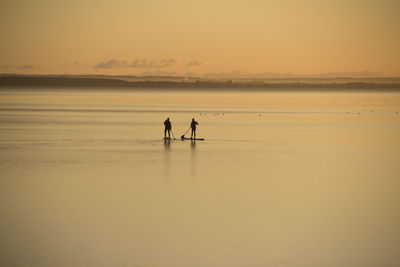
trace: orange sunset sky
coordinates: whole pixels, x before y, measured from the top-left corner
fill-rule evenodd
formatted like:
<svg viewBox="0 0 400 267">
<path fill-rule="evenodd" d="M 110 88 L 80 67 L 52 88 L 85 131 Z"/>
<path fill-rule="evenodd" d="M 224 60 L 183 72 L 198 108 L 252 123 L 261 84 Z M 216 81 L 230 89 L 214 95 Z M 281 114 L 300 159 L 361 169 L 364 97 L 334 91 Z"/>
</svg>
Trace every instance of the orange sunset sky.
<svg viewBox="0 0 400 267">
<path fill-rule="evenodd" d="M 334 1 L 314 0 L 264 0 L 228 1 L 150 0 L 140 1 L 132 0 L 94 1 L 78 0 L 61 1 L 55 0 L 0 0 L 0 73 L 65 74 L 128 74 L 137 75 L 160 74 L 202 74 L 218 72 L 289 73 L 303 75 L 336 72 L 352 75 L 361 72 L 368 76 L 400 76 L 400 0 L 340 0 Z"/>
</svg>

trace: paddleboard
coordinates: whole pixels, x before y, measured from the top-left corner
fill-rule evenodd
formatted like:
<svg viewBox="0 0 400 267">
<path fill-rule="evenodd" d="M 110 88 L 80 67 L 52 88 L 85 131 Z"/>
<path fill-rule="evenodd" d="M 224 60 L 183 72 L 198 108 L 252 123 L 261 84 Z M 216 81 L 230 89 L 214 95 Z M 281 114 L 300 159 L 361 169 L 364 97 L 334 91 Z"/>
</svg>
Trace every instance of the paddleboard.
<svg viewBox="0 0 400 267">
<path fill-rule="evenodd" d="M 182 138 L 182 140 L 192 140 L 199 141 L 203 141 L 206 139 L 202 138 L 197 138 L 193 139 L 185 137 L 186 138 Z"/>
</svg>

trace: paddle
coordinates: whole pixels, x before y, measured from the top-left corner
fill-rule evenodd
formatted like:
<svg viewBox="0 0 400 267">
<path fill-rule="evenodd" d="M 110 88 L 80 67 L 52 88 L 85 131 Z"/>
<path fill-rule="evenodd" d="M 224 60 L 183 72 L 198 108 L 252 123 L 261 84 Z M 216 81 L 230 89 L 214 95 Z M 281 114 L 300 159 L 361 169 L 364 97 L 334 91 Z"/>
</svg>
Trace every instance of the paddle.
<svg viewBox="0 0 400 267">
<path fill-rule="evenodd" d="M 190 126 L 187 131 L 181 136 L 181 139 L 184 139 L 185 134 L 192 128 Z"/>
<path fill-rule="evenodd" d="M 176 139 L 172 131 L 171 129 L 171 131 L 172 135 L 174 139 L 175 141 Z"/>
</svg>

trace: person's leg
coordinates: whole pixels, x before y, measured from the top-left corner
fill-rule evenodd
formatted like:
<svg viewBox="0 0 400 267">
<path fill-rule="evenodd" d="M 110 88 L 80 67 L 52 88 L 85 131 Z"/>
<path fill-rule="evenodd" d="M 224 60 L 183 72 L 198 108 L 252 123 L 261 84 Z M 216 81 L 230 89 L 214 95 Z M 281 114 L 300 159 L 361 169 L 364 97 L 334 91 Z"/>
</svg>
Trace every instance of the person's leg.
<svg viewBox="0 0 400 267">
<path fill-rule="evenodd" d="M 196 139 L 196 129 L 194 129 L 194 139 Z"/>
<path fill-rule="evenodd" d="M 168 136 L 170 139 L 170 131 L 172 130 L 168 129 Z"/>
<path fill-rule="evenodd" d="M 166 138 L 167 127 L 166 129 L 165 127 L 164 134 L 164 138 Z"/>
<path fill-rule="evenodd" d="M 192 127 L 191 132 L 191 140 L 193 137 L 193 133 L 194 129 Z"/>
</svg>

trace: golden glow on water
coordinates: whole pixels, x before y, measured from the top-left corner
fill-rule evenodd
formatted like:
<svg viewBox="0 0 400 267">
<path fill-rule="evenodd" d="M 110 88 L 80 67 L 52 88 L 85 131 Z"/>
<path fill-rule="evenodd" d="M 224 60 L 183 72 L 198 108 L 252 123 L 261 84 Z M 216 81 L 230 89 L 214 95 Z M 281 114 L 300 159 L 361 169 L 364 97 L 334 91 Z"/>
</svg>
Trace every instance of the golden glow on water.
<svg viewBox="0 0 400 267">
<path fill-rule="evenodd" d="M 7 266 L 196 266 L 395 266 L 399 264 L 400 213 L 398 208 L 400 183 L 398 162 L 400 147 L 400 94 L 360 93 L 356 94 L 330 93 L 267 94 L 251 93 L 222 94 L 205 92 L 187 93 L 65 92 L 50 91 L 15 93 L 3 91 L 0 95 L 0 158 L 0 218 L 0 266 Z M 168 115 L 171 119 L 174 135 L 179 138 L 188 127 L 192 116 L 199 122 L 198 135 L 207 139 L 194 143 L 178 140 L 165 143 L 161 141 L 163 121 Z"/>
<path fill-rule="evenodd" d="M 108 92 L 96 92 L 89 90 L 84 90 L 80 91 L 64 89 L 55 91 L 49 90 L 42 90 L 38 92 L 27 89 L 16 92 L 12 90 L 3 90 L 1 94 L 0 103 L 10 104 L 15 103 L 48 104 L 83 104 L 124 105 L 149 105 L 210 106 L 214 105 L 223 106 L 231 105 L 240 106 L 264 106 L 264 108 L 273 107 L 300 108 L 351 108 L 389 108 L 396 111 L 400 105 L 400 98 L 398 93 L 385 93 L 381 94 L 373 93 L 327 93 L 305 92 L 294 93 L 262 92 L 251 92 L 247 93 L 239 92 L 229 92 L 228 98 L 226 92 L 220 92 L 202 91 L 198 92 L 162 91 L 155 91 L 151 93 L 144 91 L 136 91 L 134 92 L 122 91 L 117 88 L 112 90 L 117 94 L 111 94 Z"/>
</svg>

